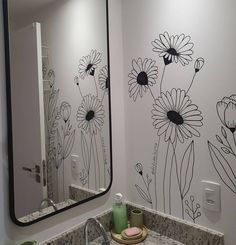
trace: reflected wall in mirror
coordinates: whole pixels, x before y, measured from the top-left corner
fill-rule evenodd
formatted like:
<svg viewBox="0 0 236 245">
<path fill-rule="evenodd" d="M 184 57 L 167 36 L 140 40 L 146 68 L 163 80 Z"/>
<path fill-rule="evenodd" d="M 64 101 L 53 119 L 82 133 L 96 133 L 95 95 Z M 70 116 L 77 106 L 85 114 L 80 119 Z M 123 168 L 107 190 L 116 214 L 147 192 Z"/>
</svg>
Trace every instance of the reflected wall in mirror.
<svg viewBox="0 0 236 245">
<path fill-rule="evenodd" d="M 10 56 L 8 60 L 10 68 L 10 93 L 11 110 L 9 117 L 12 126 L 9 131 L 13 134 L 10 139 L 12 156 L 12 170 L 11 183 L 13 187 L 13 192 L 11 213 L 14 221 L 21 225 L 31 224 L 45 217 L 105 193 L 110 188 L 112 177 L 110 141 L 111 137 L 110 132 L 109 62 L 108 53 L 107 0 L 10 0 L 5 2 L 5 16 L 8 9 L 8 24 L 7 28 L 9 37 L 9 48 Z M 5 28 L 7 22 L 5 17 Z"/>
</svg>

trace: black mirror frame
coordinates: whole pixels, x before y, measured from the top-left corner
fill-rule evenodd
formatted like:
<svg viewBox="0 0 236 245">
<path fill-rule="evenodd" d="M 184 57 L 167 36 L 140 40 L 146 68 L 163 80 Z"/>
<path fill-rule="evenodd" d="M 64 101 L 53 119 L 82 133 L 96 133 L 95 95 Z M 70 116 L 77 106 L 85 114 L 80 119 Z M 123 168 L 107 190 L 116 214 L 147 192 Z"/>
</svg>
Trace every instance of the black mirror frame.
<svg viewBox="0 0 236 245">
<path fill-rule="evenodd" d="M 44 216 L 32 221 L 25 223 L 21 222 L 17 219 L 15 214 L 14 195 L 14 171 L 13 158 L 12 125 L 11 100 L 11 89 L 10 66 L 10 54 L 9 39 L 8 6 L 8 0 L 2 0 L 3 13 L 4 25 L 4 31 L 5 53 L 5 61 L 6 83 L 7 109 L 7 122 L 8 144 L 8 151 L 9 173 L 9 204 L 10 216 L 12 220 L 16 225 L 21 226 L 28 226 L 36 223 L 63 212 L 72 208 L 102 196 L 106 194 L 110 189 L 112 185 L 113 179 L 112 153 L 112 131 L 111 108 L 111 84 L 108 89 L 109 107 L 109 130 L 110 152 L 110 167 L 111 171 L 110 176 L 110 183 L 107 189 L 103 192 L 91 197 L 59 210 Z M 107 51 L 108 71 L 108 75 L 110 78 L 110 62 L 109 39 L 109 21 L 108 0 L 106 0 L 106 13 L 107 35 Z"/>
</svg>

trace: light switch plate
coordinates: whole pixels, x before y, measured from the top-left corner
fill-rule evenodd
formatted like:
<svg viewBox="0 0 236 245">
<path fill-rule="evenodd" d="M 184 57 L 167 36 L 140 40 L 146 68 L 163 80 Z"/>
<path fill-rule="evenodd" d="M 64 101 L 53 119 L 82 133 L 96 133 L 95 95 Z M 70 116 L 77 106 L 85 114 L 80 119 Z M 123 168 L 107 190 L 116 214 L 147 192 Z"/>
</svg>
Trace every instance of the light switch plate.
<svg viewBox="0 0 236 245">
<path fill-rule="evenodd" d="M 210 181 L 203 180 L 201 181 L 202 185 L 203 204 L 203 206 L 204 208 L 211 211 L 220 212 L 221 210 L 221 200 L 220 185 L 221 184 Z"/>
<path fill-rule="evenodd" d="M 72 173 L 76 175 L 80 174 L 79 173 L 79 156 L 77 155 L 71 155 L 71 165 Z"/>
</svg>

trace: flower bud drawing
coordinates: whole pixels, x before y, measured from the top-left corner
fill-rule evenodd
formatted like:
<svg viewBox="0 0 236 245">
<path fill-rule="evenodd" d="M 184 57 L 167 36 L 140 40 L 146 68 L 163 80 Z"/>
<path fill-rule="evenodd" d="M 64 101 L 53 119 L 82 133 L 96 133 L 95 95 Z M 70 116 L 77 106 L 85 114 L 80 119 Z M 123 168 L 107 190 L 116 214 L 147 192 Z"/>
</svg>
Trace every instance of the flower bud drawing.
<svg viewBox="0 0 236 245">
<path fill-rule="evenodd" d="M 136 171 L 141 175 L 143 175 L 143 165 L 141 163 L 137 163 L 135 166 Z"/>
<path fill-rule="evenodd" d="M 195 70 L 196 73 L 200 71 L 204 65 L 204 60 L 201 56 L 200 58 L 198 58 L 195 62 L 194 66 Z"/>
<path fill-rule="evenodd" d="M 64 101 L 64 102 L 61 103 L 60 112 L 62 119 L 66 122 L 67 122 L 71 114 L 71 108 L 70 104 Z"/>
</svg>

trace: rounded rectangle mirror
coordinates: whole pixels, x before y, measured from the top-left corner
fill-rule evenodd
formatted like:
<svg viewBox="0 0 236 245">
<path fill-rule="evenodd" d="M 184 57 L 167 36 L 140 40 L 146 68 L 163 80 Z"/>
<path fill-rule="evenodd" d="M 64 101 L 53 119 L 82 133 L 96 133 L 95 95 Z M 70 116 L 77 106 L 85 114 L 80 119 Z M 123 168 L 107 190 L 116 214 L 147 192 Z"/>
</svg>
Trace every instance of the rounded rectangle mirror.
<svg viewBox="0 0 236 245">
<path fill-rule="evenodd" d="M 31 224 L 105 194 L 110 188 L 112 180 L 110 92 L 108 26 L 108 0 L 3 0 L 5 29 L 6 68 L 7 82 L 9 153 L 10 179 L 10 211 L 13 221 L 17 224 L 23 226 Z"/>
</svg>

